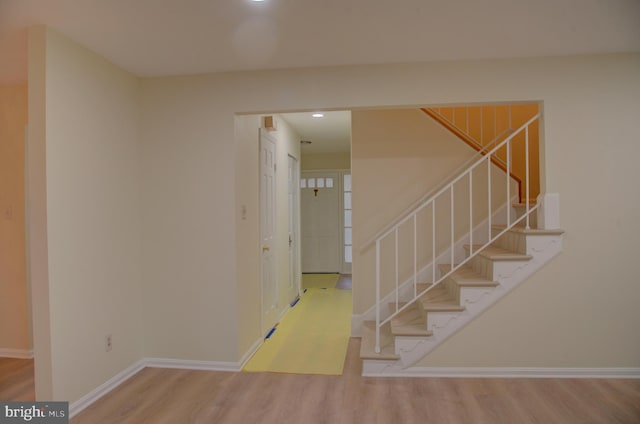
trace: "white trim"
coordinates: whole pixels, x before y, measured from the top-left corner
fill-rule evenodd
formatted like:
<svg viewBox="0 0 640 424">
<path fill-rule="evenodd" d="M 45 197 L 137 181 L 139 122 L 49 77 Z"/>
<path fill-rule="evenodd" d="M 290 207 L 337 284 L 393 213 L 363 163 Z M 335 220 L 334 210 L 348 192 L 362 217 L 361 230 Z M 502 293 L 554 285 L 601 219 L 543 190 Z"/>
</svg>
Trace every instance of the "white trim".
<svg viewBox="0 0 640 424">
<path fill-rule="evenodd" d="M 240 360 L 239 363 L 239 370 L 242 370 L 245 366 L 246 364 L 253 356 L 262 345 L 264 343 L 264 339 L 262 338 L 257 339 L 254 343 L 247 351 Z"/>
<path fill-rule="evenodd" d="M 27 359 L 34 359 L 34 354 L 33 350 L 19 349 L 4 348 L 0 348 L 0 358 L 4 358 Z"/>
<path fill-rule="evenodd" d="M 240 364 L 236 362 L 207 361 L 197 360 L 167 359 L 169 358 L 145 358 L 145 365 L 148 367 L 158 368 L 177 369 L 203 370 L 208 371 L 240 371 Z"/>
<path fill-rule="evenodd" d="M 69 417 L 72 418 L 80 412 L 120 385 L 145 367 L 146 363 L 145 359 L 141 359 L 102 384 L 76 401 L 71 403 L 69 407 Z"/>
<path fill-rule="evenodd" d="M 551 368 L 529 367 L 413 367 L 388 373 L 363 372 L 363 376 L 372 377 L 416 377 L 471 378 L 617 378 L 640 379 L 640 368 Z"/>
</svg>

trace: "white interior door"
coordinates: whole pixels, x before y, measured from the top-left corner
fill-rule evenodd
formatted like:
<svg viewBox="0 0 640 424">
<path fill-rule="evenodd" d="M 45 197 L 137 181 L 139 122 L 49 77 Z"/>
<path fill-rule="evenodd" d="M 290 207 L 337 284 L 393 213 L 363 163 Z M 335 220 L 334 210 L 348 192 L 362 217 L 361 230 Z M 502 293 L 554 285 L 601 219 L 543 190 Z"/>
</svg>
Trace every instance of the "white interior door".
<svg viewBox="0 0 640 424">
<path fill-rule="evenodd" d="M 276 140 L 266 130 L 260 130 L 260 137 L 260 215 L 261 251 L 262 327 L 264 335 L 278 322 L 278 295 L 276 249 L 276 149 Z"/>
<path fill-rule="evenodd" d="M 343 250 L 341 245 L 340 196 L 341 191 L 339 181 L 340 174 L 336 172 L 308 171 L 301 174 L 301 202 L 302 272 L 309 273 L 340 273 L 342 263 L 340 254 Z"/>
<path fill-rule="evenodd" d="M 288 198 L 289 220 L 288 242 L 289 250 L 289 288 L 293 298 L 299 294 L 300 290 L 300 278 L 301 280 L 299 253 L 299 217 L 300 213 L 299 200 L 299 173 L 298 162 L 296 158 L 288 156 Z"/>
</svg>

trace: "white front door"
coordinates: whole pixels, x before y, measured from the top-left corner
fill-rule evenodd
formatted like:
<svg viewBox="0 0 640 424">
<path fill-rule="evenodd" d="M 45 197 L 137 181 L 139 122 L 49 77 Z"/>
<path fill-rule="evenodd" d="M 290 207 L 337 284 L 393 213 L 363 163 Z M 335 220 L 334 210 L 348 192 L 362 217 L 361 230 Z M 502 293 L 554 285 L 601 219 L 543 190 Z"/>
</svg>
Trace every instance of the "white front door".
<svg viewBox="0 0 640 424">
<path fill-rule="evenodd" d="M 299 177 L 298 162 L 296 158 L 288 156 L 288 190 L 289 222 L 288 241 L 289 249 L 289 289 L 292 300 L 300 293 L 300 279 L 301 275 L 300 271 L 299 252 L 299 191 Z"/>
<path fill-rule="evenodd" d="M 341 255 L 342 249 L 341 242 L 340 173 L 328 171 L 308 171 L 301 174 L 301 210 L 302 260 L 302 273 L 339 273 L 342 267 Z"/>
<path fill-rule="evenodd" d="M 261 244 L 260 249 L 261 253 L 262 325 L 263 334 L 267 333 L 277 322 L 279 317 L 278 308 L 278 296 L 276 248 L 276 140 L 265 130 L 260 129 L 260 136 L 260 222 Z"/>
</svg>

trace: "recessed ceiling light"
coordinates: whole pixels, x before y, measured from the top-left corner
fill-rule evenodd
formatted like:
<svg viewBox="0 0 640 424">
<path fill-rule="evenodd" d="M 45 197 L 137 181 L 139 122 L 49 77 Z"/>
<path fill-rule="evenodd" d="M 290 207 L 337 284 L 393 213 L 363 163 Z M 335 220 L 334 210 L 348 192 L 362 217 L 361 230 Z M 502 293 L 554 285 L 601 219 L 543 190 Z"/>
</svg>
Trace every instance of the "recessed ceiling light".
<svg viewBox="0 0 640 424">
<path fill-rule="evenodd" d="M 320 118 L 324 117 L 324 114 L 322 113 L 314 113 L 313 112 L 312 117 L 316 118 Z"/>
<path fill-rule="evenodd" d="M 266 0 L 264 0 L 251 0 L 254 2 L 262 2 Z"/>
</svg>

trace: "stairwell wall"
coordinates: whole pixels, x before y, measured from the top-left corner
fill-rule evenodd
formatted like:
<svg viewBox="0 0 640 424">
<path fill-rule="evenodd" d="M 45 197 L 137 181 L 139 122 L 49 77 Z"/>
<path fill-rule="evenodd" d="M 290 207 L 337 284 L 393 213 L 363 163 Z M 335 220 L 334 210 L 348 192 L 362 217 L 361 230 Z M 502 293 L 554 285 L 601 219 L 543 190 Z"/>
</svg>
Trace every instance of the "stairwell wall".
<svg viewBox="0 0 640 424">
<path fill-rule="evenodd" d="M 426 193 L 439 187 L 444 179 L 455 177 L 460 165 L 472 163 L 480 158 L 477 152 L 418 109 L 355 110 L 352 115 L 353 183 L 359 195 L 354 198 L 354 219 L 359 225 L 354 226 L 354 245 L 362 247 L 354 252 L 357 258 L 354 262 L 356 278 L 375 282 L 375 244 L 362 249 L 376 234 Z M 398 233 L 398 283 L 402 284 L 413 276 L 414 251 L 413 220 L 409 220 L 400 227 Z M 451 198 L 448 190 L 437 198 L 435 207 L 436 239 L 436 256 L 440 256 L 451 244 Z M 417 214 L 417 270 L 419 271 L 432 262 L 432 209 L 429 205 Z M 465 177 L 454 185 L 454 242 L 469 231 L 469 180 Z M 487 185 L 487 164 L 478 167 L 473 173 L 473 228 L 488 218 Z M 390 234 L 381 242 L 381 284 L 383 297 L 395 287 L 395 234 Z M 505 203 L 507 178 L 504 172 L 492 164 L 492 211 L 496 211 Z M 354 310 L 358 311 L 375 302 L 375 291 L 368 291 L 358 296 Z M 516 183 L 509 179 L 511 193 L 516 194 Z"/>
</svg>

